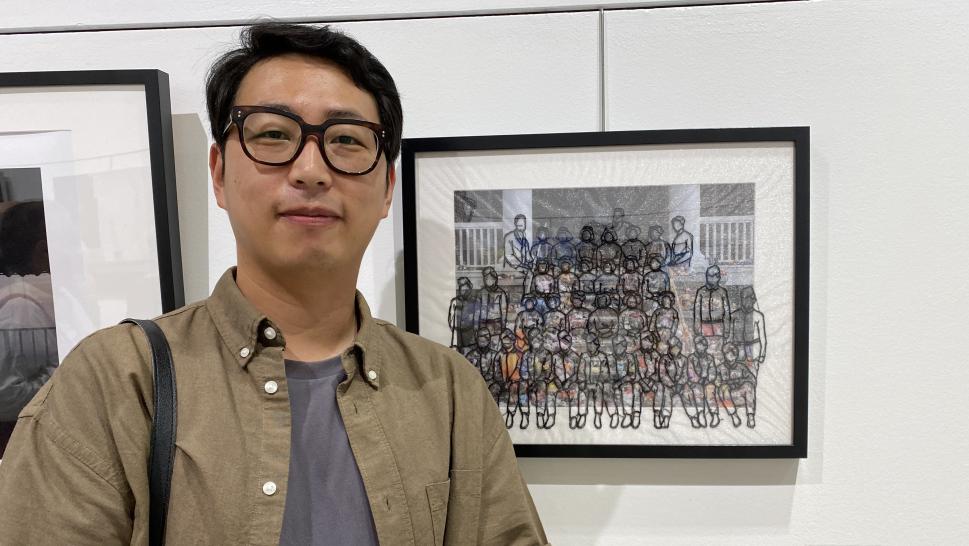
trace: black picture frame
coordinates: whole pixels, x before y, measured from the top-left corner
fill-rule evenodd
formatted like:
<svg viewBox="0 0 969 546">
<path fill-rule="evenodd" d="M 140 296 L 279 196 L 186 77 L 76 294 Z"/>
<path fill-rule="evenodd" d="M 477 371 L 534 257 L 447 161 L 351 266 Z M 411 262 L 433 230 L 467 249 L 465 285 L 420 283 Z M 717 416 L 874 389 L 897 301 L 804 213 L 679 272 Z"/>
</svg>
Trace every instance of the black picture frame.
<svg viewBox="0 0 969 546">
<path fill-rule="evenodd" d="M 792 276 L 791 317 L 791 417 L 789 442 L 769 445 L 625 444 L 515 443 L 518 456 L 537 457 L 735 458 L 803 458 L 807 456 L 808 428 L 808 360 L 810 189 L 810 127 L 772 127 L 765 128 L 692 129 L 454 137 L 404 139 L 402 147 L 402 194 L 403 216 L 405 328 L 420 335 L 421 300 L 418 282 L 419 258 L 419 189 L 427 183 L 419 178 L 417 166 L 423 157 L 445 157 L 478 152 L 509 152 L 525 154 L 540 150 L 571 151 L 626 147 L 717 145 L 767 146 L 779 144 L 793 146 L 791 205 L 793 212 L 790 222 L 794 252 L 790 259 Z"/>
<path fill-rule="evenodd" d="M 54 71 L 0 73 L 0 89 L 17 89 L 47 87 L 80 86 L 114 86 L 137 85 L 144 87 L 154 208 L 154 222 L 159 273 L 161 281 L 160 290 L 163 314 L 184 305 L 184 286 L 182 270 L 176 187 L 170 94 L 168 73 L 153 69 L 126 70 Z"/>
</svg>

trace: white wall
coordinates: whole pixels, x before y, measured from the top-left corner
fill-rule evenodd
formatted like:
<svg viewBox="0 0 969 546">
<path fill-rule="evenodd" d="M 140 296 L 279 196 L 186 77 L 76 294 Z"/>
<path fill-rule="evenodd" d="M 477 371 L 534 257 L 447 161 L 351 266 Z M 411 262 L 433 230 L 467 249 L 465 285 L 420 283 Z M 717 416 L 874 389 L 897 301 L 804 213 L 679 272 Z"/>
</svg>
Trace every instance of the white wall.
<svg viewBox="0 0 969 546">
<path fill-rule="evenodd" d="M 969 294 L 962 281 L 969 270 L 969 51 L 969 5 L 962 1 L 876 0 L 819 0 L 815 1 L 606 11 L 604 21 L 605 64 L 599 66 L 599 15 L 594 12 L 407 20 L 422 9 L 398 9 L 395 21 L 352 22 L 343 26 L 375 51 L 397 77 L 405 102 L 405 137 L 598 130 L 600 120 L 599 69 L 605 74 L 605 120 L 608 130 L 799 125 L 812 126 L 811 377 L 809 457 L 802 461 L 590 460 L 521 459 L 520 463 L 552 541 L 557 545 L 677 543 L 776 544 L 960 543 L 969 532 L 968 412 L 964 410 L 969 373 L 964 340 Z M 210 60 L 233 41 L 237 28 L 205 26 L 217 16 L 181 2 L 164 14 L 103 11 L 82 20 L 85 25 L 179 26 L 205 18 L 198 28 L 22 34 L 24 27 L 70 24 L 71 6 L 54 11 L 39 4 L 0 24 L 0 71 L 106 68 L 159 68 L 171 74 L 179 200 L 188 300 L 204 296 L 213 277 L 233 261 L 234 251 L 224 216 L 208 199 L 201 78 Z M 397 216 L 380 229 L 366 260 L 361 284 L 379 314 L 392 319 L 397 313 L 395 279 L 378 274 L 393 266 Z M 371 18 L 390 8 L 386 1 L 353 7 L 337 2 L 333 12 L 300 1 L 290 10 L 263 9 L 277 16 L 321 20 Z M 576 4 L 534 1 L 528 9 L 572 9 Z M 474 11 L 470 1 L 455 8 Z"/>
</svg>

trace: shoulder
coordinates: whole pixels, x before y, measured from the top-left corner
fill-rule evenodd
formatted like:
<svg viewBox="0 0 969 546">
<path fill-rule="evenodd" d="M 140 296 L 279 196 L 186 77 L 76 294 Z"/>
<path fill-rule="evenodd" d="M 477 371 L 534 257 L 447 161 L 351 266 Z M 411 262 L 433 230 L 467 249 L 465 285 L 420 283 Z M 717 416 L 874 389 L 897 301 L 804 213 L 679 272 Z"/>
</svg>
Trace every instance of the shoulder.
<svg viewBox="0 0 969 546">
<path fill-rule="evenodd" d="M 465 385 L 481 380 L 480 375 L 466 358 L 453 349 L 415 334 L 407 332 L 384 320 L 374 319 L 376 336 L 375 350 L 379 351 L 383 369 L 389 368 L 403 370 L 421 377 L 442 377 Z"/>
</svg>

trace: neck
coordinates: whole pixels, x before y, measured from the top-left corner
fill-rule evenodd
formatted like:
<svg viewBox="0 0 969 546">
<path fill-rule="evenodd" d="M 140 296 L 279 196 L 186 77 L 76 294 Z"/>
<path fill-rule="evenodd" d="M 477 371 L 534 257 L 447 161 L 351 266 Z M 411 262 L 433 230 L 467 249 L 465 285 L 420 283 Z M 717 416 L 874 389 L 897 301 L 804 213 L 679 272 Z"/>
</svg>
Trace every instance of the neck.
<svg viewBox="0 0 969 546">
<path fill-rule="evenodd" d="M 343 272 L 333 271 L 267 271 L 248 263 L 240 258 L 236 274 L 236 282 L 241 292 L 254 307 L 269 317 L 283 332 L 286 339 L 285 358 L 303 361 L 318 361 L 337 356 L 352 344 L 357 330 L 355 303 L 355 284 L 357 270 Z"/>
</svg>

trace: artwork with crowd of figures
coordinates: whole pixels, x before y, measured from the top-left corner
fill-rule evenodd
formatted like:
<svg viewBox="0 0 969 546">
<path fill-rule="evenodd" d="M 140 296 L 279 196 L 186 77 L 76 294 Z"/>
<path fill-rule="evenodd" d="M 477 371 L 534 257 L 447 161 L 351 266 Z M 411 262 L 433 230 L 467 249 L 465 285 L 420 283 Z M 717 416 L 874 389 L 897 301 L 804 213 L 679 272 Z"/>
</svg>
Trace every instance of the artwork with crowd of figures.
<svg viewBox="0 0 969 546">
<path fill-rule="evenodd" d="M 451 345 L 479 370 L 504 416 L 507 428 L 530 429 L 665 430 L 677 419 L 694 429 L 755 428 L 762 418 L 757 409 L 759 371 L 770 362 L 765 317 L 758 304 L 754 280 L 754 183 L 660 186 L 454 191 L 455 291 L 446 316 Z"/>
</svg>

